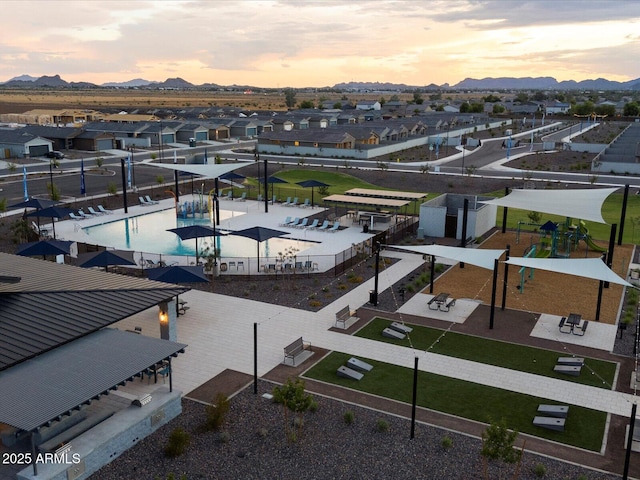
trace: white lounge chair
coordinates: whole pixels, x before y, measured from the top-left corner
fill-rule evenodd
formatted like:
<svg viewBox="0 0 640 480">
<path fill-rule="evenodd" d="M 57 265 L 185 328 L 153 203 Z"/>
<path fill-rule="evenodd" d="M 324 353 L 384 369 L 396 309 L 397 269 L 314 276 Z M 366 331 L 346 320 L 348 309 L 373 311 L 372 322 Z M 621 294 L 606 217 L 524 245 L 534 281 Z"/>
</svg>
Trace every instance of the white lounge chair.
<svg viewBox="0 0 640 480">
<path fill-rule="evenodd" d="M 147 195 L 144 197 L 147 202 L 147 203 L 152 204 L 159 204 L 159 201 L 153 200 L 151 199 L 149 195 Z"/>
<path fill-rule="evenodd" d="M 89 217 L 81 217 L 80 215 L 76 215 L 76 214 L 72 212 L 68 214 L 71 219 L 78 220 L 83 220 Z"/>
<path fill-rule="evenodd" d="M 328 229 L 330 224 L 328 220 L 324 220 L 323 224 L 319 227 L 316 229 L 323 231 Z"/>
<path fill-rule="evenodd" d="M 106 209 L 101 205 L 97 205 L 98 211 L 102 212 L 104 214 L 111 214 L 114 213 L 110 210 Z"/>
<path fill-rule="evenodd" d="M 247 193 L 245 192 L 243 192 L 241 196 L 236 200 L 240 201 L 246 201 Z"/>
<path fill-rule="evenodd" d="M 103 212 L 99 212 L 95 210 L 92 206 L 88 206 L 90 207 L 87 207 L 90 214 L 96 216 L 102 215 L 104 214 Z"/>
<path fill-rule="evenodd" d="M 142 196 L 139 196 L 139 201 L 141 206 L 147 206 L 151 205 L 150 203 L 145 200 Z"/>
<path fill-rule="evenodd" d="M 291 204 L 291 197 L 287 197 L 287 199 L 283 204 L 282 202 L 282 206 L 290 206 Z"/>
<path fill-rule="evenodd" d="M 295 227 L 299 224 L 300 220 L 299 217 L 295 217 L 293 221 L 286 225 L 284 226 L 291 227 Z"/>
<path fill-rule="evenodd" d="M 306 198 L 303 204 L 299 205 L 301 206 L 299 207 L 306 208 L 311 206 L 310 201 L 308 198 Z"/>
<path fill-rule="evenodd" d="M 306 217 L 302 219 L 302 221 L 298 224 L 294 226 L 297 228 L 303 228 L 307 227 L 308 222 L 308 218 Z"/>
<path fill-rule="evenodd" d="M 289 206 L 297 206 L 299 205 L 298 198 L 299 197 L 295 197 L 292 202 L 291 202 Z"/>
<path fill-rule="evenodd" d="M 285 226 L 289 224 L 292 220 L 290 216 L 287 216 L 283 222 L 278 225 L 281 226 Z"/>
<path fill-rule="evenodd" d="M 83 218 L 89 218 L 93 216 L 94 215 L 87 214 L 82 210 L 84 209 L 79 209 L 78 211 L 78 215 Z"/>
<path fill-rule="evenodd" d="M 333 226 L 325 231 L 329 232 L 334 233 L 339 230 L 340 224 L 340 222 L 339 221 L 335 221 Z"/>
<path fill-rule="evenodd" d="M 310 229 L 314 229 L 318 227 L 319 221 L 318 219 L 314 219 L 312 223 L 305 228 Z"/>
</svg>

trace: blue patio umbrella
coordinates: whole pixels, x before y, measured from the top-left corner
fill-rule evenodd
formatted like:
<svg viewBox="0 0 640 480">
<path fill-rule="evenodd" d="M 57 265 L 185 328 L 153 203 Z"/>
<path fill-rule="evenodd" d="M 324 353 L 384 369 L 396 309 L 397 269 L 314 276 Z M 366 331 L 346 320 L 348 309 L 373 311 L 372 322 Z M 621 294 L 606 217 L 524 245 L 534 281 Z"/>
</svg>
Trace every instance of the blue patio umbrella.
<svg viewBox="0 0 640 480">
<path fill-rule="evenodd" d="M 307 188 L 311 187 L 312 191 L 311 205 L 313 208 L 314 204 L 314 188 L 317 187 L 326 187 L 330 186 L 330 185 L 320 181 L 311 179 L 310 180 L 300 181 L 302 182 L 297 182 L 297 184 L 305 188 Z"/>
<path fill-rule="evenodd" d="M 242 175 L 232 171 L 219 176 L 220 179 L 229 180 L 233 181 L 234 180 L 241 180 L 246 178 L 246 177 Z"/>
<path fill-rule="evenodd" d="M 179 284 L 182 283 L 191 283 L 208 282 L 209 280 L 204 273 L 203 266 L 189 266 L 175 265 L 177 266 L 159 267 L 146 270 L 150 280 Z"/>
<path fill-rule="evenodd" d="M 252 239 L 257 241 L 257 258 L 258 272 L 260 268 L 259 261 L 260 255 L 259 253 L 260 243 L 274 237 L 280 237 L 288 234 L 290 232 L 281 231 L 268 228 L 264 227 L 257 226 L 253 227 L 231 233 L 231 235 L 240 236 Z"/>
<path fill-rule="evenodd" d="M 17 255 L 24 256 L 37 256 L 42 255 L 43 259 L 48 255 L 70 254 L 71 245 L 75 242 L 69 241 L 47 240 L 41 240 L 43 241 L 32 242 L 20 245 L 17 252 Z"/>
<path fill-rule="evenodd" d="M 222 236 L 226 235 L 213 228 L 201 225 L 192 225 L 188 226 L 180 227 L 166 230 L 177 234 L 181 240 L 195 239 L 196 243 L 196 264 L 199 260 L 198 243 L 198 238 L 214 236 Z"/>
<path fill-rule="evenodd" d="M 38 227 L 39 225 L 39 217 L 52 218 L 52 227 L 54 239 L 55 239 L 55 218 L 59 219 L 65 217 L 74 212 L 75 210 L 64 207 L 54 205 L 44 208 L 31 212 L 26 215 L 28 217 L 38 217 Z"/>
<path fill-rule="evenodd" d="M 125 250 L 117 250 L 105 250 L 97 252 L 93 252 L 81 255 L 78 258 L 80 262 L 79 266 L 84 268 L 95 267 L 105 267 L 105 271 L 108 271 L 108 266 L 113 265 L 136 265 L 136 263 L 133 259 L 133 252 Z"/>
<path fill-rule="evenodd" d="M 274 184 L 279 184 L 288 183 L 288 182 L 284 180 L 274 176 L 271 176 L 267 178 L 267 184 L 271 184 L 272 188 L 271 197 L 273 197 L 273 194 Z M 265 196 L 269 197 L 269 195 L 265 193 Z M 267 191 L 267 189 L 265 186 L 265 191 Z"/>
<path fill-rule="evenodd" d="M 55 205 L 57 202 L 51 200 L 35 198 L 36 197 L 30 197 L 24 201 L 19 203 L 8 206 L 7 208 L 28 208 L 43 209 L 50 206 Z"/>
</svg>

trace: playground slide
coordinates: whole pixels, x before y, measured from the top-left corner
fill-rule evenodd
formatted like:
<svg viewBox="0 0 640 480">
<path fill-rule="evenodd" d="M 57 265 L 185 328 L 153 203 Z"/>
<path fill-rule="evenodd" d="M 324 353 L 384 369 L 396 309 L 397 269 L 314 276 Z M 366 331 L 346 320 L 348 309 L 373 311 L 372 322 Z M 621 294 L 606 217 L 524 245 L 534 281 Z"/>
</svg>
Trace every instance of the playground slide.
<svg viewBox="0 0 640 480">
<path fill-rule="evenodd" d="M 584 232 L 585 236 L 584 240 L 588 247 L 593 250 L 599 252 L 606 252 L 607 248 L 602 247 L 596 244 L 593 240 L 588 230 L 584 221 L 580 220 L 580 229 Z"/>
</svg>

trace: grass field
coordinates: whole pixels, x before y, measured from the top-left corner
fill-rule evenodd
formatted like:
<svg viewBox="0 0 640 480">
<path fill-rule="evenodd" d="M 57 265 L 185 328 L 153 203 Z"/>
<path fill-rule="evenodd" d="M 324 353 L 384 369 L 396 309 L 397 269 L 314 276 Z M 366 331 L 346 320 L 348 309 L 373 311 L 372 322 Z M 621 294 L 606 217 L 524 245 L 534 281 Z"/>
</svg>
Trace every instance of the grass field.
<svg viewBox="0 0 640 480">
<path fill-rule="evenodd" d="M 615 193 L 609 196 L 603 204 L 602 215 L 607 224 L 602 224 L 594 222 L 585 222 L 590 234 L 594 239 L 605 242 L 609 240 L 612 224 L 618 224 L 617 233 L 620 228 L 620 220 L 623 201 L 623 195 Z M 627 206 L 623 236 L 623 243 L 634 243 L 640 239 L 640 198 L 636 195 L 629 195 Z M 528 214 L 534 209 L 532 205 L 532 210 L 528 211 L 510 208 L 508 212 L 507 229 L 517 229 L 518 221 L 529 222 Z M 549 214 L 542 214 L 541 224 L 545 224 L 548 220 L 562 224 L 566 221 L 566 217 Z M 497 221 L 501 228 L 503 208 L 498 206 Z M 504 191 L 498 191 L 487 194 L 488 196 L 503 197 Z M 522 226 L 522 231 L 530 231 L 535 227 L 527 226 Z M 574 225 L 577 220 L 573 219 Z"/>
<path fill-rule="evenodd" d="M 553 371 L 558 356 L 570 356 L 570 354 L 498 341 L 446 331 L 440 329 L 411 325 L 413 331 L 403 340 L 390 339 L 381 334 L 382 330 L 390 325 L 391 320 L 376 317 L 363 328 L 357 332 L 356 336 L 407 347 L 411 346 L 415 349 L 468 360 L 510 369 L 611 390 L 617 368 L 615 363 L 589 358 L 585 359 L 584 374 L 577 377 L 568 377 Z"/>
<path fill-rule="evenodd" d="M 600 451 L 605 431 L 607 414 L 571 404 L 563 433 L 532 426 L 532 422 L 539 404 L 552 404 L 557 403 L 540 398 L 419 371 L 418 376 L 417 405 L 422 407 L 476 421 L 487 423 L 504 418 L 509 428 L 535 436 L 593 451 Z M 334 351 L 304 374 L 305 377 L 388 398 L 407 403 L 407 416 L 409 416 L 413 388 L 413 370 L 406 368 L 362 358 L 374 367 L 372 371 L 365 374 L 363 379 L 359 381 L 338 377 L 335 371 L 344 364 L 352 355 Z"/>
</svg>

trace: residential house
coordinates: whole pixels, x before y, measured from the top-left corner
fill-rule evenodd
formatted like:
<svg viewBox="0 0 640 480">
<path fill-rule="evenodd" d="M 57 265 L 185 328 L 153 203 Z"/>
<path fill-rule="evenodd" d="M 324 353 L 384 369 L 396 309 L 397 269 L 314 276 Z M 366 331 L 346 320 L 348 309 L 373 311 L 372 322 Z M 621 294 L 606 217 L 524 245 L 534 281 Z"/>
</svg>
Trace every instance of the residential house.
<svg viewBox="0 0 640 480">
<path fill-rule="evenodd" d="M 356 109 L 359 110 L 373 110 L 378 111 L 382 108 L 380 102 L 373 100 L 359 100 L 356 104 Z"/>
<path fill-rule="evenodd" d="M 26 131 L 20 130 L 0 130 L 0 159 L 23 158 L 31 158 L 43 156 L 53 149 L 53 142 L 45 138 L 34 135 Z"/>
</svg>

